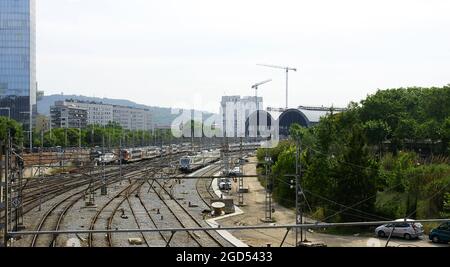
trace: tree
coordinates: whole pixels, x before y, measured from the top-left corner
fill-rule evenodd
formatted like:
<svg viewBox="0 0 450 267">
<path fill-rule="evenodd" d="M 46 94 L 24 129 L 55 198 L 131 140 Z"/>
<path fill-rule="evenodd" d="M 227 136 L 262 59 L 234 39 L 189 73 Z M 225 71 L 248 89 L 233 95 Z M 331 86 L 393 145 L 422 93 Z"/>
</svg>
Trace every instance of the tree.
<svg viewBox="0 0 450 267">
<path fill-rule="evenodd" d="M 364 127 L 364 131 L 367 138 L 369 144 L 375 145 L 379 145 L 390 135 L 391 131 L 389 125 L 385 122 L 381 120 L 372 120 L 365 122 L 363 126 Z"/>
<path fill-rule="evenodd" d="M 444 210 L 442 214 L 442 216 L 447 218 L 450 217 L 450 192 L 445 194 L 444 206 Z"/>
<path fill-rule="evenodd" d="M 295 190 L 292 190 L 290 180 L 294 178 L 285 175 L 290 175 L 295 174 L 295 169 L 296 149 L 294 145 L 290 145 L 289 148 L 281 152 L 278 158 L 278 160 L 272 168 L 273 182 L 273 190 L 274 198 L 282 205 L 286 206 L 291 207 L 295 205 Z"/>
<path fill-rule="evenodd" d="M 6 144 L 8 140 L 8 132 L 10 133 L 12 140 L 12 144 L 17 146 L 22 144 L 24 136 L 23 133 L 22 126 L 17 121 L 1 116 L 0 119 L 0 138 L 3 143 Z"/>
<path fill-rule="evenodd" d="M 442 126 L 442 147 L 443 153 L 447 154 L 445 155 L 450 155 L 449 147 L 450 143 L 450 116 L 446 118 Z"/>
<path fill-rule="evenodd" d="M 391 129 L 387 123 L 383 121 L 379 120 L 371 120 L 364 123 L 363 128 L 369 144 L 378 146 L 379 156 L 381 157 L 383 149 L 382 144 L 382 142 L 386 140 L 387 138 L 391 133 Z"/>
<path fill-rule="evenodd" d="M 335 174 L 336 182 L 336 190 L 334 196 L 337 202 L 346 206 L 352 206 L 360 202 L 362 203 L 353 208 L 370 213 L 374 211 L 375 207 L 375 199 L 373 196 L 376 192 L 376 181 L 378 174 L 378 165 L 370 157 L 366 144 L 362 129 L 356 125 L 351 129 L 351 136 L 342 159 L 338 161 L 337 169 Z M 338 220 L 343 221 L 352 221 L 362 219 L 354 215 L 343 212 L 340 216 Z M 342 206 L 335 206 L 335 210 L 343 210 Z"/>
</svg>

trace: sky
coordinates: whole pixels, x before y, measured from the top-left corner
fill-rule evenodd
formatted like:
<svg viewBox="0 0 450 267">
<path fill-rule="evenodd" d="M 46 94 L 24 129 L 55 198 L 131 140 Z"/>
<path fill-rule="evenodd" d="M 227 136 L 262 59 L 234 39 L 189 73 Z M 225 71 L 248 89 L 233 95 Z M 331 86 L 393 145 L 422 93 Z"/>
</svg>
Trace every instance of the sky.
<svg viewBox="0 0 450 267">
<path fill-rule="evenodd" d="M 37 75 L 39 87 L 46 95 L 59 93 L 125 99 L 152 106 L 190 108 L 218 112 L 222 95 L 255 95 L 252 84 L 269 79 L 273 81 L 258 88 L 258 96 L 264 97 L 264 106 L 285 107 L 285 71 L 262 67 L 256 64 L 268 64 L 295 67 L 298 71 L 289 73 L 289 106 L 328 106 L 345 107 L 351 101 L 359 101 L 380 89 L 414 86 L 442 86 L 450 83 L 450 0 L 379 0 L 375 1 L 341 0 L 290 1 L 286 0 L 229 0 L 225 1 L 207 0 L 37 0 Z"/>
</svg>

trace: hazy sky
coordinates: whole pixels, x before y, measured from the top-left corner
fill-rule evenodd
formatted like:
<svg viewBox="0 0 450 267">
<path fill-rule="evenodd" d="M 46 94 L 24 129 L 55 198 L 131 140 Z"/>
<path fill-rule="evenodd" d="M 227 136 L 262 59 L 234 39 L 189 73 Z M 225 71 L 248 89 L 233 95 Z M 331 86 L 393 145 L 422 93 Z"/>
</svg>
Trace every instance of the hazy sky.
<svg viewBox="0 0 450 267">
<path fill-rule="evenodd" d="M 258 67 L 257 63 L 294 66 L 300 70 L 290 74 L 290 106 L 306 105 L 345 106 L 351 101 L 358 101 L 376 90 L 404 86 L 440 86 L 450 83 L 450 0 L 380 0 L 374 1 L 342 0 L 338 1 L 238 0 L 217 1 L 211 0 L 37 0 L 37 51 L 39 88 L 48 94 L 57 93 L 128 99 L 147 105 L 170 106 L 201 109 L 218 112 L 221 95 L 254 95 L 253 83 L 272 78 L 272 83 L 260 87 L 259 95 L 264 97 L 265 106 L 283 107 L 285 102 L 285 75 L 283 71 Z"/>
</svg>

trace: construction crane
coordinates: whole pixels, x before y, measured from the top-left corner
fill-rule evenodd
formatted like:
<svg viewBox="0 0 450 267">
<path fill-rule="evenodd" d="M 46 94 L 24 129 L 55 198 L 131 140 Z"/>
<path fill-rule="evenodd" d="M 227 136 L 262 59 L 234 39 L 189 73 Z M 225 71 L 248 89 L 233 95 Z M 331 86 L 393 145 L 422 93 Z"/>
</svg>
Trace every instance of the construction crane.
<svg viewBox="0 0 450 267">
<path fill-rule="evenodd" d="M 250 88 L 255 89 L 255 95 L 256 111 L 260 110 L 259 109 L 258 102 L 257 91 L 259 86 L 270 82 L 273 80 L 271 79 L 267 80 L 265 80 L 265 81 L 254 84 L 254 85 Z"/>
<path fill-rule="evenodd" d="M 297 69 L 296 68 L 288 67 L 278 66 L 272 65 L 260 64 L 256 64 L 259 66 L 274 68 L 280 69 L 284 69 L 286 73 L 286 109 L 288 109 L 288 75 L 289 71 L 297 71 Z"/>
</svg>

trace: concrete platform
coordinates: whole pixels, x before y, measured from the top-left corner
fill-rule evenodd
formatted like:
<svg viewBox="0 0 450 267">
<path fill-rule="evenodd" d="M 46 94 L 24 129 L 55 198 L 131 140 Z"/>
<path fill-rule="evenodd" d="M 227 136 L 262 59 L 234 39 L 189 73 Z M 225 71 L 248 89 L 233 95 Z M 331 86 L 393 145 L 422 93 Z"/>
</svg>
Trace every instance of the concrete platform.
<svg viewBox="0 0 450 267">
<path fill-rule="evenodd" d="M 247 247 L 249 246 L 242 241 L 234 236 L 228 231 L 222 230 L 218 230 L 217 232 L 225 239 L 232 244 L 237 247 Z M 206 220 L 207 223 L 213 228 L 220 228 L 220 224 L 216 221 L 226 218 L 239 215 L 244 213 L 239 207 L 235 206 L 235 212 L 233 213 L 227 214 L 223 216 L 217 217 L 210 219 Z M 218 187 L 217 182 L 217 178 L 212 180 L 212 187 L 215 193 L 219 198 L 222 194 Z M 221 175 L 218 173 L 215 176 Z"/>
</svg>

